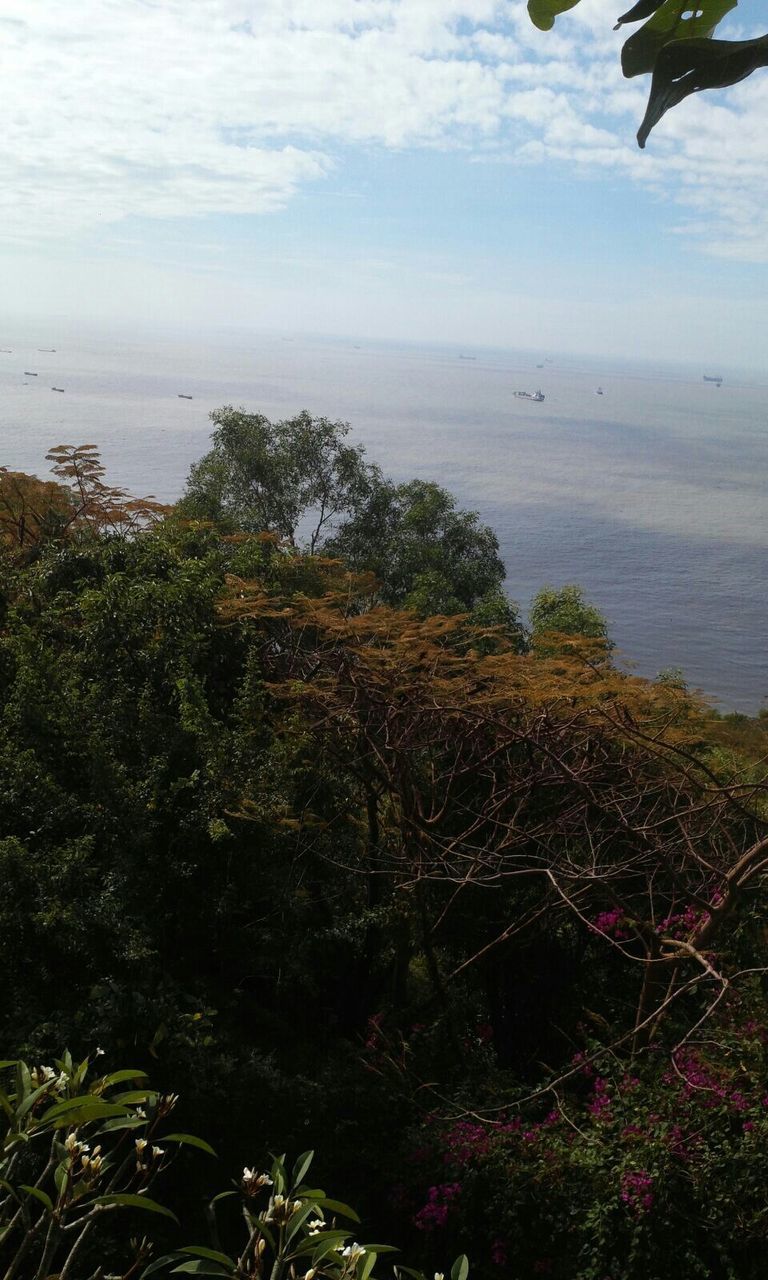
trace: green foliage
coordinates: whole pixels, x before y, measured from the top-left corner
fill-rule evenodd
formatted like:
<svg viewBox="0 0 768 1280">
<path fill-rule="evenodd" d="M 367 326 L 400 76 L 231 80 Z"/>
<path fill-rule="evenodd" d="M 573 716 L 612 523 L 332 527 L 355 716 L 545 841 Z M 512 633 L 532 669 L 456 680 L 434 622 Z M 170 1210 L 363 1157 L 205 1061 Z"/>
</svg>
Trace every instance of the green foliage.
<svg viewBox="0 0 768 1280">
<path fill-rule="evenodd" d="M 547 585 L 536 594 L 529 609 L 529 622 L 533 641 L 540 644 L 545 637 L 564 636 L 579 636 L 590 639 L 607 640 L 607 623 L 605 617 L 595 607 L 584 600 L 583 589 L 573 583 L 558 588 Z"/>
<path fill-rule="evenodd" d="M 399 486 L 389 481 L 376 481 L 366 501 L 325 547 L 329 554 L 337 555 L 354 569 L 372 571 L 381 585 L 380 596 L 387 604 L 414 609 L 422 617 L 468 611 L 486 603 L 497 608 L 505 573 L 494 531 L 481 524 L 477 513 L 457 509 L 454 497 L 435 483 L 417 480 Z M 502 620 L 518 625 L 511 605 Z"/>
<path fill-rule="evenodd" d="M 226 406 L 210 414 L 215 427 L 212 450 L 192 467 L 180 512 L 193 518 L 231 523 L 235 528 L 253 532 L 273 532 L 292 543 L 305 533 L 310 551 L 314 551 L 328 531 L 340 518 L 357 508 L 369 492 L 376 470 L 364 463 L 362 447 L 345 444 L 350 425 L 312 416 L 306 411 L 289 420 L 272 423 L 265 417 Z"/>
<path fill-rule="evenodd" d="M 273 1158 L 268 1174 L 246 1167 L 237 1188 L 217 1194 L 209 1204 L 208 1227 L 215 1245 L 183 1245 L 150 1261 L 155 1250 L 150 1232 L 137 1239 L 113 1227 L 113 1215 L 120 1212 L 132 1224 L 148 1215 L 178 1221 L 173 1211 L 146 1193 L 160 1179 L 171 1181 L 182 1146 L 216 1156 L 208 1143 L 192 1134 L 163 1132 L 164 1124 L 179 1098 L 151 1090 L 141 1070 L 120 1069 L 86 1083 L 92 1065 L 87 1058 L 77 1066 L 68 1052 L 52 1066 L 29 1068 L 25 1061 L 3 1061 L 0 1068 L 11 1080 L 0 1093 L 0 1262 L 6 1280 L 19 1276 L 48 1280 L 55 1273 L 64 1280 L 84 1273 L 98 1259 L 95 1276 L 119 1266 L 123 1280 L 165 1272 L 202 1274 L 244 1280 L 268 1275 L 273 1280 L 296 1275 L 296 1267 L 308 1268 L 303 1276 L 342 1280 L 375 1280 L 380 1257 L 397 1251 L 379 1243 L 360 1244 L 353 1238 L 358 1231 L 339 1222 L 361 1223 L 355 1210 L 305 1182 L 315 1152 L 303 1152 L 290 1171 L 283 1158 Z M 217 1207 L 233 1198 L 240 1199 L 246 1237 L 231 1256 L 221 1248 Z M 451 1274 L 466 1280 L 469 1273 L 467 1258 L 458 1258 Z M 419 1272 L 403 1269 L 409 1275 L 424 1280 Z"/>
<path fill-rule="evenodd" d="M 140 1069 L 124 1069 L 89 1080 L 92 1062 L 87 1058 L 77 1065 L 68 1052 L 52 1066 L 30 1067 L 22 1061 L 0 1063 L 9 1082 L 0 1090 L 0 1256 L 4 1275 L 46 1280 L 55 1273 L 65 1277 L 78 1275 L 92 1249 L 114 1248 L 115 1260 L 129 1270 L 147 1256 L 146 1242 L 129 1242 L 126 1232 L 117 1244 L 112 1229 L 113 1214 L 125 1209 L 132 1224 L 148 1215 L 176 1220 L 173 1211 L 146 1193 L 174 1162 L 179 1143 L 190 1143 L 214 1155 L 207 1143 L 190 1135 L 162 1135 L 166 1120 L 178 1099 L 150 1090 Z"/>
<path fill-rule="evenodd" d="M 694 6 L 676 0 L 640 0 L 617 20 L 617 26 L 640 22 L 645 24 L 627 39 L 622 50 L 622 68 L 626 77 L 653 73 L 647 110 L 637 136 L 640 147 L 644 147 L 650 132 L 666 112 L 693 92 L 726 87 L 743 79 L 759 68 L 768 65 L 768 36 L 742 41 L 712 40 L 714 33 L 723 18 L 736 7 L 738 0 L 698 0 Z M 542 30 L 549 30 L 558 15 L 575 7 L 579 0 L 528 0 L 528 10 L 533 23 Z"/>
<path fill-rule="evenodd" d="M 573 1055 L 570 1078 L 526 1103 L 452 1120 L 430 1117 L 414 1138 L 419 1176 L 411 1192 L 422 1232 L 445 1247 L 471 1230 L 495 1241 L 496 1274 L 532 1278 L 544 1274 L 555 1280 L 640 1280 L 681 1276 L 759 1280 L 768 1236 L 764 1193 L 767 1178 L 764 1001 L 759 997 L 752 1016 L 737 1002 L 717 1021 L 716 1039 L 694 1040 L 678 1049 L 672 1060 L 652 1053 L 627 1066 L 586 1048 Z"/>
<path fill-rule="evenodd" d="M 43 1062 L 63 1042 L 83 1057 L 98 1043 L 161 1082 L 185 1081 L 177 1128 L 159 1144 L 185 1161 L 183 1189 L 169 1179 L 151 1199 L 177 1212 L 210 1192 L 189 1129 L 212 1135 L 227 1164 L 240 1169 L 254 1150 L 323 1149 L 342 1202 L 350 1196 L 422 1265 L 437 1240 L 441 1257 L 472 1244 L 473 1276 L 536 1275 L 534 1245 L 550 1229 L 555 1265 L 571 1280 L 573 1228 L 598 1279 L 631 1280 L 609 1258 L 603 1227 L 658 1280 L 708 1267 L 721 1280 L 708 1227 L 689 1232 L 667 1268 L 619 1197 L 624 1173 L 650 1171 L 661 1189 L 675 1162 L 634 1144 L 620 1127 L 598 1127 L 591 1081 L 572 1060 L 575 1049 L 600 1056 L 603 1077 L 639 1076 L 631 1104 L 648 1119 L 695 1112 L 665 1076 L 671 1047 L 763 961 L 766 721 L 713 716 L 678 684 L 623 677 L 606 656 L 605 621 L 576 587 L 544 588 L 532 607 L 533 647 L 526 647 L 492 534 L 434 484 L 393 485 L 374 476 L 363 506 L 375 520 L 371 531 L 349 513 L 336 536 L 353 563 L 302 554 L 280 538 L 171 518 L 116 533 L 103 514 L 21 557 L 9 551 L 0 612 L 0 955 L 0 1033 L 13 1056 Z M 760 1233 L 734 1098 L 740 1071 L 757 1133 L 760 1039 L 719 1022 L 705 1058 L 727 1083 L 728 1101 L 706 1113 L 707 1178 L 722 1157 L 723 1219 L 741 1195 L 751 1243 Z M 167 1268 L 222 1274 L 243 1255 L 241 1195 L 265 1244 L 247 1265 L 307 1246 L 296 1275 L 312 1269 L 308 1216 L 286 1226 L 282 1245 L 267 1202 L 288 1192 L 263 1184 L 251 1201 L 240 1183 L 213 1205 L 219 1238 L 200 1220 L 182 1238 L 205 1242 L 171 1249 Z M 542 1125 L 545 1089 L 577 1126 L 547 1124 L 534 1145 L 510 1128 L 487 1150 L 478 1138 L 460 1168 L 439 1141 L 450 1116 L 467 1112 Z M 643 973 L 660 971 L 672 1004 L 645 1038 L 634 1028 L 648 1006 Z M 139 1213 L 136 1185 L 101 1187 L 104 1222 Z M 126 1121 L 102 1106 L 134 1107 L 132 1082 L 115 1077 L 87 1123 Z M 327 1221 L 344 1211 L 314 1199 L 301 1168 L 278 1176 Z M 659 1240 L 674 1220 L 677 1181 L 657 1200 Z M 702 1217 L 704 1176 L 692 1192 L 681 1176 L 680 1205 Z M 353 1267 L 388 1271 L 372 1245 Z M 317 1262 L 337 1275 L 353 1255 L 328 1255 Z M 420 1164 L 413 1135 L 424 1128 L 431 1156 Z M 766 1016 L 758 986 L 748 992 L 757 1024 Z M 163 1233 L 171 1220 L 144 1210 Z"/>
</svg>

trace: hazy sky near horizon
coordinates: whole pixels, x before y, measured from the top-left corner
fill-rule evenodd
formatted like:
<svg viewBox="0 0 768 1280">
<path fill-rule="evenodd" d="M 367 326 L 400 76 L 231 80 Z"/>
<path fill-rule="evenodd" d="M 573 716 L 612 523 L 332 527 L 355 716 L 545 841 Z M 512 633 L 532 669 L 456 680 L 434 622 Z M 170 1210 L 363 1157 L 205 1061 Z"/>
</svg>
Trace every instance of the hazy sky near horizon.
<svg viewBox="0 0 768 1280">
<path fill-rule="evenodd" d="M 640 153 L 633 138 L 644 109 L 647 82 L 622 80 L 618 56 L 624 33 L 610 30 L 623 5 L 607 0 L 584 0 L 549 33 L 535 31 L 520 0 L 80 0 L 0 0 L 3 142 L 0 152 L 0 314 L 64 322 L 157 323 L 183 331 L 221 326 L 550 349 L 765 367 L 768 258 L 768 77 L 763 71 L 718 97 L 695 96 L 668 115 Z M 742 0 L 720 31 L 735 37 L 761 34 L 764 4 Z"/>
</svg>

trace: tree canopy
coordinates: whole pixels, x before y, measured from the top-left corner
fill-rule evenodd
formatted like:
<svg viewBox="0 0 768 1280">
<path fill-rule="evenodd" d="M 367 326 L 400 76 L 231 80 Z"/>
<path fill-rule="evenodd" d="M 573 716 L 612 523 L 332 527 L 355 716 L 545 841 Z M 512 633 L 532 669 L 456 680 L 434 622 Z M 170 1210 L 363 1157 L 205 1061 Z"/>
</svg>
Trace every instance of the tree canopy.
<svg viewBox="0 0 768 1280">
<path fill-rule="evenodd" d="M 652 77 L 647 109 L 637 135 L 639 146 L 643 148 L 652 130 L 666 112 L 694 92 L 727 87 L 740 81 L 768 63 L 768 35 L 746 40 L 714 40 L 714 33 L 725 16 L 737 7 L 738 0 L 696 0 L 695 5 L 677 0 L 638 0 L 631 8 L 617 19 L 616 26 L 643 23 L 624 43 L 621 59 L 623 72 L 627 78 L 650 73 Z M 533 22 L 542 30 L 550 29 L 558 15 L 574 8 L 581 0 L 528 0 L 528 10 Z"/>
<path fill-rule="evenodd" d="M 377 466 L 366 462 L 363 447 L 348 445 L 349 424 L 301 413 L 296 418 L 273 423 L 265 417 L 226 407 L 213 413 L 213 448 L 191 470 L 180 513 L 243 531 L 273 533 L 308 552 L 340 557 L 354 570 L 375 574 L 378 598 L 389 604 L 413 608 L 421 614 L 469 612 L 482 603 L 485 621 L 519 628 L 516 611 L 503 594 L 505 572 L 495 532 L 481 522 L 477 513 L 459 509 L 453 496 L 434 482 L 415 480 L 399 485 L 385 478 Z"/>
<path fill-rule="evenodd" d="M 82 1105 L 82 1058 L 105 1047 L 105 1080 L 129 1058 L 131 1082 L 151 1072 L 161 1094 L 183 1081 L 178 1129 L 211 1139 L 230 1167 L 251 1166 L 254 1151 L 318 1148 L 332 1184 L 402 1243 L 416 1262 L 468 1252 L 476 1280 L 676 1279 L 682 1275 L 761 1280 L 768 1234 L 764 922 L 768 877 L 766 723 L 733 724 L 714 715 L 678 682 L 649 682 L 617 670 L 601 618 L 576 587 L 542 589 L 532 606 L 533 645 L 462 614 L 429 616 L 376 597 L 362 539 L 357 564 L 287 546 L 280 536 L 153 511 L 133 520 L 131 499 L 107 488 L 91 451 L 56 452 L 63 488 L 50 494 L 53 511 L 74 511 L 82 485 L 91 515 L 62 526 L 41 521 L 35 543 L 3 537 L 0 627 L 0 1037 L 6 1058 L 45 1063 L 62 1043 L 74 1054 L 60 1074 L 1 1086 L 8 1133 L 34 1138 L 25 1158 L 1 1165 L 0 1224 L 16 1250 L 24 1227 L 51 1221 L 43 1193 L 77 1224 L 98 1194 L 78 1151 L 76 1200 L 62 1181 L 62 1128 L 52 1124 L 52 1166 L 37 1129 L 47 1107 L 64 1128 Z M 380 537 L 391 527 L 434 573 L 473 589 L 459 570 L 479 526 L 423 482 L 385 488 Z M 96 1077 L 97 1098 L 71 1141 L 103 1141 L 112 1194 L 137 1195 L 149 1186 L 135 1140 L 155 1118 L 148 1089 L 113 1090 Z M 223 1263 L 198 1266 L 217 1245 L 215 1221 L 199 1216 L 188 1272 L 228 1274 Z M 173 1207 L 196 1205 L 204 1187 L 184 1165 Z M 43 513 L 45 492 L 15 475 L 11 491 Z M 419 588 L 418 572 L 393 584 L 393 596 Z M 222 1203 L 220 1229 L 229 1241 L 238 1224 Z M 430 530 L 448 548 L 430 560 Z M 355 1259 L 343 1280 L 363 1280 Z"/>
</svg>

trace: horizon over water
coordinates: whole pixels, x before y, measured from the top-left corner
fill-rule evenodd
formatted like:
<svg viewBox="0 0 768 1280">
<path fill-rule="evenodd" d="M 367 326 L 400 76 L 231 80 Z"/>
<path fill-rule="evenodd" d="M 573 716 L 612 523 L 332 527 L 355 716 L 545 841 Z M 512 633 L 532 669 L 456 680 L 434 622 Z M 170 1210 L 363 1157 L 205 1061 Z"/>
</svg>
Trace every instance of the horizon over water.
<svg viewBox="0 0 768 1280">
<path fill-rule="evenodd" d="M 755 713 L 768 693 L 768 660 L 764 652 L 768 503 L 768 377 L 743 371 L 443 345 L 420 346 L 364 340 L 232 333 L 182 338 L 103 329 L 95 335 L 58 322 L 7 322 L 0 332 L 0 359 L 2 465 L 47 477 L 46 451 L 58 443 L 99 445 L 109 481 L 169 501 L 180 496 L 190 465 L 209 448 L 209 411 L 229 403 L 279 419 L 306 407 L 316 416 L 347 420 L 371 459 L 398 482 L 415 476 L 439 482 L 495 529 L 507 569 L 507 590 L 524 608 L 541 585 L 577 582 L 606 616 L 622 662 L 644 676 L 674 665 L 722 709 Z M 515 399 L 513 392 L 542 388 L 544 403 Z M 722 389 L 703 381 L 704 374 L 725 376 Z"/>
</svg>

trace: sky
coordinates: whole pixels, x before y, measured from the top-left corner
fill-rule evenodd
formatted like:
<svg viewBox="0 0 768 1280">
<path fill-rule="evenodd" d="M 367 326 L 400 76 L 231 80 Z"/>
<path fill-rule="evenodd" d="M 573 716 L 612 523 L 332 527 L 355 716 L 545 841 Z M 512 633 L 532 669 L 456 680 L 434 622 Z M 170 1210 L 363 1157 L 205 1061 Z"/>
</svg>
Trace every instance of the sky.
<svg viewBox="0 0 768 1280">
<path fill-rule="evenodd" d="M 583 0 L 547 34 L 534 29 L 521 0 L 80 0 L 0 0 L 0 78 L 3 117 L 0 170 L 0 316 L 164 327 L 183 333 L 220 327 L 499 347 L 516 347 L 766 368 L 768 309 L 768 73 L 763 71 L 723 94 L 694 96 L 666 116 L 641 153 L 634 136 L 644 110 L 648 80 L 623 80 L 618 55 L 626 33 L 611 30 L 622 3 Z M 763 34 L 764 3 L 742 0 L 717 33 L 737 38 Z"/>
</svg>

